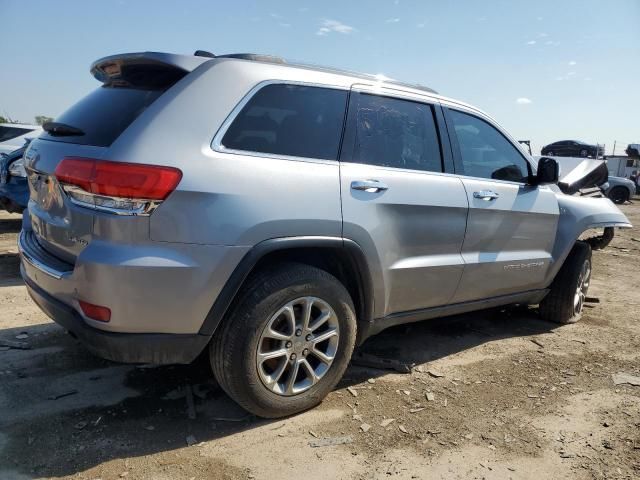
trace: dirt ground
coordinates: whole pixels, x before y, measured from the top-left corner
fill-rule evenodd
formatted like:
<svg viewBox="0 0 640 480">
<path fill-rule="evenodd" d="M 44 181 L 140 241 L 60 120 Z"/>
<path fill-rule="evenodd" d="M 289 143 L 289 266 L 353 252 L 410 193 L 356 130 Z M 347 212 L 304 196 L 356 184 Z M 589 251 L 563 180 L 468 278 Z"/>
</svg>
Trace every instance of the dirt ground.
<svg viewBox="0 0 640 480">
<path fill-rule="evenodd" d="M 640 478 L 640 386 L 615 385 L 611 376 L 619 371 L 640 376 L 640 199 L 621 208 L 637 228 L 620 232 L 606 250 L 594 253 L 594 274 L 590 294 L 601 301 L 589 304 L 580 323 L 562 327 L 539 320 L 532 309 L 493 310 L 390 329 L 367 341 L 361 351 L 417 365 L 410 375 L 351 365 L 339 387 L 317 408 L 289 419 L 268 422 L 247 415 L 211 383 L 205 362 L 189 366 L 148 368 L 115 364 L 93 357 L 41 313 L 28 297 L 20 278 L 16 239 L 21 217 L 0 213 L 0 339 L 25 343 L 30 349 L 0 348 L 0 479 L 45 478 L 118 479 L 393 479 L 432 478 L 543 479 Z M 314 447 L 313 442 L 342 439 L 344 444 Z"/>
</svg>

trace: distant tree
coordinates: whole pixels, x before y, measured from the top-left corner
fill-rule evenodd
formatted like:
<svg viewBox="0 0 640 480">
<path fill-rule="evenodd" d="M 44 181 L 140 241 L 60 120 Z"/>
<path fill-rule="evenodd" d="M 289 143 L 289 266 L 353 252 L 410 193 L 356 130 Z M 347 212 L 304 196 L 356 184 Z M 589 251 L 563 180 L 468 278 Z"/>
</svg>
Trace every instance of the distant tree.
<svg viewBox="0 0 640 480">
<path fill-rule="evenodd" d="M 42 125 L 47 122 L 51 121 L 54 119 L 51 117 L 46 116 L 42 115 L 38 115 L 40 116 L 35 116 L 35 121 L 37 125 Z"/>
<path fill-rule="evenodd" d="M 0 116 L 0 123 L 10 123 L 9 120 L 2 116 Z"/>
</svg>

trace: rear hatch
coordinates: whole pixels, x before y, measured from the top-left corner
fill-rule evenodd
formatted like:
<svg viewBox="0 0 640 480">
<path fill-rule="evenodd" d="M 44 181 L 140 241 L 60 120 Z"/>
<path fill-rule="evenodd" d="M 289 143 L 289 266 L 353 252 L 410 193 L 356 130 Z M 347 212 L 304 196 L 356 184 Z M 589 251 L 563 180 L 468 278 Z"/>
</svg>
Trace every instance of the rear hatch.
<svg viewBox="0 0 640 480">
<path fill-rule="evenodd" d="M 44 125 L 45 131 L 38 139 L 33 141 L 25 154 L 25 161 L 30 192 L 29 212 L 32 228 L 37 240 L 44 248 L 64 261 L 73 264 L 78 255 L 92 241 L 95 216 L 100 214 L 95 210 L 78 206 L 63 189 L 55 175 L 56 169 L 63 159 L 73 159 L 75 168 L 86 160 L 89 164 L 95 160 L 123 160 L 108 158 L 110 145 L 154 102 L 183 77 L 208 59 L 196 57 L 146 52 L 142 53 L 117 55 L 99 60 L 92 65 L 91 72 L 102 84 L 52 122 Z"/>
</svg>

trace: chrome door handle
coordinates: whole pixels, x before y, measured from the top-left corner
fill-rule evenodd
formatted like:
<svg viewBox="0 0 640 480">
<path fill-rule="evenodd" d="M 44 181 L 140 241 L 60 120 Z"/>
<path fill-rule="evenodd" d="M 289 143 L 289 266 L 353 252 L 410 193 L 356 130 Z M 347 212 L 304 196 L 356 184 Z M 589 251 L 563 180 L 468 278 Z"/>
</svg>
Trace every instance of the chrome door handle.
<svg viewBox="0 0 640 480">
<path fill-rule="evenodd" d="M 479 199 L 487 201 L 495 200 L 495 199 L 499 198 L 499 194 L 496 192 L 489 190 L 483 190 L 479 191 L 473 192 L 473 197 Z"/>
<path fill-rule="evenodd" d="M 351 188 L 354 190 L 364 191 L 370 193 L 374 193 L 387 190 L 389 187 L 385 184 L 377 180 L 360 180 L 351 182 Z"/>
</svg>

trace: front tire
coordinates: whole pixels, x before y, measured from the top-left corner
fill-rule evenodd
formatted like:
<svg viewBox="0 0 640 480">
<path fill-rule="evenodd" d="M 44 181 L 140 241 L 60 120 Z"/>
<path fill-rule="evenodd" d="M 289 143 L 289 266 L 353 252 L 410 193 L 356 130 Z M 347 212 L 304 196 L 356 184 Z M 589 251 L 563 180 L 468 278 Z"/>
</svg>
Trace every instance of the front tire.
<svg viewBox="0 0 640 480">
<path fill-rule="evenodd" d="M 553 322 L 563 324 L 576 323 L 581 317 L 584 304 L 590 283 L 592 263 L 591 264 L 592 254 L 590 245 L 584 242 L 577 241 L 553 282 L 550 291 L 539 305 L 539 313 L 542 319 Z"/>
<path fill-rule="evenodd" d="M 335 277 L 324 271 L 308 265 L 289 263 L 259 273 L 253 276 L 239 294 L 231 311 L 215 335 L 210 347 L 210 359 L 214 374 L 224 391 L 246 410 L 261 417 L 274 418 L 291 415 L 316 406 L 337 384 L 349 363 L 356 339 L 356 319 L 352 300 L 346 289 Z"/>
<path fill-rule="evenodd" d="M 623 204 L 629 200 L 629 192 L 626 188 L 622 187 L 615 187 L 609 192 L 608 197 L 616 204 Z"/>
</svg>

